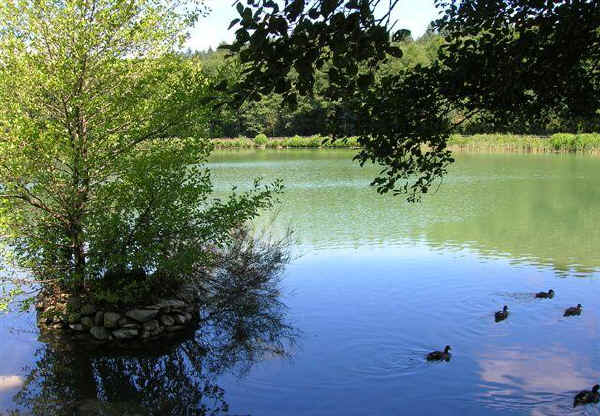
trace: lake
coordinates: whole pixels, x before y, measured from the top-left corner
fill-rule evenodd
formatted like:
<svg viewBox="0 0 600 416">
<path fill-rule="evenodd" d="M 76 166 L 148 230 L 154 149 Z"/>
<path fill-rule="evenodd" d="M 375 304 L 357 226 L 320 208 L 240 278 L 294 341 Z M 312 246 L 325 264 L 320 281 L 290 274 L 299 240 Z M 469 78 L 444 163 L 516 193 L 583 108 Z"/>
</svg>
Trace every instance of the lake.
<svg viewBox="0 0 600 416">
<path fill-rule="evenodd" d="M 283 178 L 286 188 L 276 215 L 265 215 L 258 221 L 257 228 L 269 227 L 276 236 L 290 226 L 294 231 L 294 259 L 283 276 L 281 300 L 287 308 L 265 307 L 265 315 L 247 317 L 257 337 L 241 346 L 222 339 L 226 331 L 218 325 L 198 330 L 197 342 L 188 341 L 156 351 L 123 354 L 56 352 L 39 340 L 33 314 L 10 313 L 0 319 L 0 412 L 15 408 L 36 414 L 69 414 L 63 402 L 76 403 L 82 414 L 91 414 L 104 405 L 106 414 L 219 414 L 264 416 L 287 415 L 552 415 L 575 414 L 600 415 L 599 405 L 572 409 L 573 395 L 600 382 L 600 223 L 600 158 L 570 155 L 461 154 L 440 187 L 418 204 L 408 204 L 400 197 L 380 196 L 368 185 L 377 169 L 362 169 L 352 162 L 352 150 L 254 150 L 214 153 L 210 162 L 217 194 L 225 194 L 231 185 L 247 189 L 254 177 Z M 452 345 L 452 360 L 441 363 L 427 363 L 425 354 Z M 581 303 L 585 309 L 580 317 L 563 318 L 564 308 Z M 494 323 L 494 312 L 508 304 L 511 313 L 506 321 Z M 551 300 L 534 299 L 533 293 L 553 288 L 557 295 Z"/>
</svg>

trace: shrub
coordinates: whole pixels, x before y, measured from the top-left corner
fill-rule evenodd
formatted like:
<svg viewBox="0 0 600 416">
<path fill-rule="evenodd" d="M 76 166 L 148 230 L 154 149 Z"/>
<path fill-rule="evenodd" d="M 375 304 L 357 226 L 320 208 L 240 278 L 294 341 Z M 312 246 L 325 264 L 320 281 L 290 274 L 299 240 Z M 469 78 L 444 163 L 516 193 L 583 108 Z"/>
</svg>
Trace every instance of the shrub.
<svg viewBox="0 0 600 416">
<path fill-rule="evenodd" d="M 261 133 L 262 134 L 258 134 L 254 139 L 254 143 L 259 146 L 265 146 L 268 141 L 268 140 L 267 136 Z"/>
<path fill-rule="evenodd" d="M 555 151 L 567 151 L 571 150 L 574 142 L 575 142 L 576 136 L 573 134 L 558 133 L 551 136 L 550 140 L 552 146 Z"/>
<path fill-rule="evenodd" d="M 589 151 L 596 150 L 600 150 L 600 133 L 589 133 L 587 134 L 578 134 L 577 137 L 581 144 L 582 150 Z"/>
</svg>

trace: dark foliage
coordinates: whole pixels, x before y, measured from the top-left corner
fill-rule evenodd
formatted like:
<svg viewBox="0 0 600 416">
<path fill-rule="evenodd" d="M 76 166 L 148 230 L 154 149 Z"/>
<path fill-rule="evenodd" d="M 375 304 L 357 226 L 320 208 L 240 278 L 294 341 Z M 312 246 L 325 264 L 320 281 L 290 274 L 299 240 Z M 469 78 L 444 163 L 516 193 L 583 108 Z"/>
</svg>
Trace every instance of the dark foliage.
<svg viewBox="0 0 600 416">
<path fill-rule="evenodd" d="M 532 123 L 551 112 L 576 120 L 598 120 L 600 105 L 600 1 L 539 1 L 529 0 L 491 1 L 475 0 L 457 1 L 437 0 L 437 6 L 445 9 L 447 13 L 435 24 L 445 36 L 447 42 L 440 50 L 440 59 L 444 67 L 442 93 L 451 100 L 460 102 L 469 112 L 486 112 L 496 124 L 502 125 L 521 118 Z"/>
<path fill-rule="evenodd" d="M 446 40 L 434 63 L 426 66 L 417 65 L 400 71 L 382 72 L 382 68 L 392 59 L 403 55 L 395 42 L 407 39 L 408 33 L 402 30 L 392 33 L 389 16 L 399 2 L 390 1 L 387 13 L 375 14 L 377 0 L 287 0 L 283 3 L 266 0 L 241 0 L 235 3 L 240 17 L 231 23 L 237 27 L 236 40 L 229 48 L 245 66 L 236 89 L 236 100 L 260 100 L 265 94 L 280 93 L 287 104 L 296 106 L 299 96 L 313 96 L 318 72 L 326 73 L 327 85 L 322 94 L 333 104 L 328 115 L 328 133 L 339 136 L 349 133 L 342 128 L 349 119 L 363 148 L 357 157 L 359 163 L 374 162 L 383 167 L 373 184 L 381 192 L 406 193 L 410 200 L 416 200 L 444 175 L 452 159 L 446 148 L 448 136 L 472 119 L 485 128 L 501 131 L 509 126 L 523 126 L 531 130 L 548 123 L 549 118 L 563 117 L 573 121 L 571 128 L 583 129 L 599 125 L 600 94 L 599 47 L 600 7 L 598 1 L 547 1 L 519 0 L 504 2 L 487 0 L 437 1 L 437 6 L 445 10 L 445 15 L 434 25 Z"/>
</svg>

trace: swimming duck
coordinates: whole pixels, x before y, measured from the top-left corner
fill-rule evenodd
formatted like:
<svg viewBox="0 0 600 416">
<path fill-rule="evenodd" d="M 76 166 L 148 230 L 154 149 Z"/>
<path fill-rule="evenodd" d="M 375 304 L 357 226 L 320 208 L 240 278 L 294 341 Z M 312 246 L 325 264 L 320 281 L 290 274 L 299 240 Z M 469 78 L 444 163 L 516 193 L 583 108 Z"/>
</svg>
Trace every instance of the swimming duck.
<svg viewBox="0 0 600 416">
<path fill-rule="evenodd" d="M 499 311 L 495 312 L 495 321 L 498 322 L 504 320 L 508 317 L 509 313 L 508 308 L 505 304 L 502 311 Z"/>
<path fill-rule="evenodd" d="M 571 307 L 566 309 L 563 316 L 571 316 L 580 315 L 582 311 L 582 306 L 583 305 L 579 304 L 575 307 Z"/>
<path fill-rule="evenodd" d="M 575 396 L 574 401 L 573 407 L 580 405 L 588 404 L 593 403 L 598 403 L 600 400 L 600 385 L 594 385 L 591 392 L 586 390 L 582 391 Z"/>
<path fill-rule="evenodd" d="M 443 351 L 436 351 L 429 353 L 426 357 L 428 361 L 439 361 L 443 360 L 445 361 L 449 361 L 452 355 L 448 352 L 452 349 L 451 348 L 448 344 Z"/>
<path fill-rule="evenodd" d="M 553 298 L 554 294 L 554 293 L 553 289 L 551 289 L 547 292 L 539 292 L 535 294 L 535 297 L 538 298 Z"/>
</svg>

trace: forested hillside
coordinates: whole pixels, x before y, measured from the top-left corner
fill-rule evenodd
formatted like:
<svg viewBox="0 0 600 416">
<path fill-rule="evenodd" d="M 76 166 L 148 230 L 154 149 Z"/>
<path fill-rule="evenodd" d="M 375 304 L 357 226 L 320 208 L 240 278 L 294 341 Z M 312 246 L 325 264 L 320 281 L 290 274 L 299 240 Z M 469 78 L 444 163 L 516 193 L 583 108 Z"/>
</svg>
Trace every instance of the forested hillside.
<svg viewBox="0 0 600 416">
<path fill-rule="evenodd" d="M 331 133 L 331 126 L 327 125 L 330 115 L 335 114 L 336 125 L 335 129 L 340 135 L 351 136 L 356 134 L 354 120 L 350 112 L 345 110 L 344 102 L 329 101 L 324 93 L 328 86 L 326 71 L 319 71 L 317 81 L 317 93 L 311 97 L 299 96 L 297 108 L 292 109 L 282 104 L 282 97 L 278 94 L 263 96 L 259 102 L 248 100 L 243 102 L 240 108 L 227 102 L 227 97 L 222 97 L 224 103 L 215 110 L 206 129 L 206 135 L 211 138 L 230 137 L 254 137 L 261 133 L 271 137 L 307 136 Z M 596 120 L 578 120 L 553 112 L 547 114 L 544 121 L 533 124 L 516 119 L 511 124 L 497 125 L 484 121 L 485 116 L 471 118 L 458 126 L 456 133 L 465 134 L 498 133 L 533 134 L 542 135 L 560 132 L 597 132 L 600 128 L 600 113 Z M 380 75 L 400 72 L 418 65 L 427 66 L 436 60 L 439 47 L 444 43 L 443 37 L 429 29 L 422 37 L 415 39 L 409 37 L 396 44 L 403 50 L 403 56 L 399 58 L 390 57 L 389 61 L 379 70 Z M 236 57 L 227 57 L 227 51 L 210 49 L 206 51 L 187 51 L 186 56 L 201 63 L 204 73 L 216 84 L 225 80 L 230 85 L 234 84 L 241 74 L 242 67 Z M 461 109 L 457 108 L 454 112 L 455 121 L 460 121 L 462 117 Z"/>
</svg>

